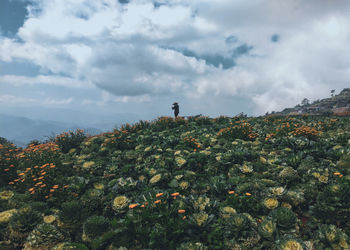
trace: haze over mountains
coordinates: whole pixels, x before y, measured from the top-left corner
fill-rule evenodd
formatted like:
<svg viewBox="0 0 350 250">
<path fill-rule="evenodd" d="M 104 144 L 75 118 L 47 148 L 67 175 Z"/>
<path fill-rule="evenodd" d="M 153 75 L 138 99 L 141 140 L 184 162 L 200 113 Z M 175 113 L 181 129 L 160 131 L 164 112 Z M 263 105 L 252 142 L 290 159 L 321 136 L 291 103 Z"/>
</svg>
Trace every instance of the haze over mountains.
<svg viewBox="0 0 350 250">
<path fill-rule="evenodd" d="M 17 116 L 6 114 L 0 114 L 0 137 L 3 137 L 21 147 L 25 146 L 32 140 L 44 141 L 57 134 L 71 130 L 82 129 L 88 134 L 95 135 L 107 131 L 111 131 L 115 127 L 128 122 L 135 122 L 138 120 L 132 115 L 122 114 L 115 118 L 115 122 L 101 120 L 97 119 L 95 123 L 78 121 L 79 122 L 67 122 L 69 121 L 62 122 L 54 120 L 43 120 L 31 119 L 21 116 Z"/>
</svg>

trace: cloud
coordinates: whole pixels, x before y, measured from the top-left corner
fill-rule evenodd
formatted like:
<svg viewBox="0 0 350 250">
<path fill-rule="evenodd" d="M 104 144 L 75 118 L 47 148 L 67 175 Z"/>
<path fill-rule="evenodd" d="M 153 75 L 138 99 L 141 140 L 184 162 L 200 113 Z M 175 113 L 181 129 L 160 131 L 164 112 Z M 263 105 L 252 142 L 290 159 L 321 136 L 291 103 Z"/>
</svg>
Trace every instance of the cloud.
<svg viewBox="0 0 350 250">
<path fill-rule="evenodd" d="M 4 94 L 5 95 L 0 95 L 0 103 L 11 104 L 26 104 L 33 103 L 37 102 L 37 100 L 33 98 L 20 97 L 12 95 Z"/>
<path fill-rule="evenodd" d="M 350 73 L 350 58 L 346 56 L 350 39 L 350 2 L 346 0 L 311 0 L 306 2 L 300 0 L 240 1 L 221 0 L 215 1 L 201 1 L 169 0 L 149 1 L 143 0 L 125 1 L 51 0 L 53 1 L 33 0 L 36 4 L 28 6 L 29 16 L 17 33 L 18 38 L 0 38 L 0 60 L 7 62 L 26 60 L 38 65 L 47 76 L 40 75 L 33 78 L 6 75 L 1 77 L 0 81 L 22 84 L 52 84 L 80 88 L 92 84 L 103 90 L 105 94 L 98 101 L 90 99 L 82 100 L 85 104 L 97 103 L 101 105 L 108 103 L 132 102 L 138 99 L 146 101 L 159 96 L 167 96 L 172 97 L 181 95 L 188 99 L 213 98 L 246 98 L 256 105 L 253 109 L 255 115 L 297 104 L 305 97 L 312 99 L 326 97 L 330 89 L 340 89 L 347 86 Z"/>
<path fill-rule="evenodd" d="M 106 91 L 102 91 L 100 100 L 86 99 L 82 100 L 81 104 L 84 105 L 93 105 L 104 106 L 109 105 L 113 103 L 146 103 L 151 101 L 150 97 L 149 95 L 135 96 L 115 96 Z"/>
<path fill-rule="evenodd" d="M 9 84 L 17 86 L 26 85 L 52 85 L 70 88 L 91 88 L 93 85 L 87 82 L 81 81 L 80 80 L 68 77 L 59 76 L 51 75 L 38 75 L 34 77 L 21 76 L 17 75 L 2 75 L 4 76 L 0 76 L 0 85 L 3 84 Z"/>
<path fill-rule="evenodd" d="M 19 96 L 12 95 L 8 94 L 3 94 L 5 95 L 0 95 L 0 103 L 6 104 L 6 105 L 10 104 L 29 105 L 37 104 L 47 106 L 64 105 L 68 105 L 72 103 L 73 99 L 72 97 L 67 99 L 57 100 L 49 98 L 44 99 L 44 100 L 37 98 L 31 98 Z"/>
</svg>

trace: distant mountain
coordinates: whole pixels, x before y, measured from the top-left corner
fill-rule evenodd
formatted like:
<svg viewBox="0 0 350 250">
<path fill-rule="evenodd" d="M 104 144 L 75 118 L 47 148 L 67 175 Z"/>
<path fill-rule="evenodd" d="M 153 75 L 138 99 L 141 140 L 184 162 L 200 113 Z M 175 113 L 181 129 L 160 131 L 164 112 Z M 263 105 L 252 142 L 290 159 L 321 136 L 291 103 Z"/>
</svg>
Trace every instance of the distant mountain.
<svg viewBox="0 0 350 250">
<path fill-rule="evenodd" d="M 28 118 L 8 115 L 0 114 L 0 137 L 3 137 L 14 143 L 18 146 L 22 147 L 27 145 L 31 140 L 36 140 L 43 141 L 48 139 L 49 137 L 57 135 L 57 134 L 71 130 L 82 129 L 88 134 L 95 135 L 103 132 L 99 128 L 89 127 L 80 126 L 72 124 L 59 122 L 55 121 L 37 120 L 33 120 Z"/>
<path fill-rule="evenodd" d="M 302 104 L 299 104 L 292 108 L 287 108 L 280 112 L 276 112 L 275 114 L 290 115 L 311 114 L 309 115 L 350 115 L 350 88 L 345 88 L 337 95 L 310 103 L 307 99 L 304 99 Z"/>
</svg>

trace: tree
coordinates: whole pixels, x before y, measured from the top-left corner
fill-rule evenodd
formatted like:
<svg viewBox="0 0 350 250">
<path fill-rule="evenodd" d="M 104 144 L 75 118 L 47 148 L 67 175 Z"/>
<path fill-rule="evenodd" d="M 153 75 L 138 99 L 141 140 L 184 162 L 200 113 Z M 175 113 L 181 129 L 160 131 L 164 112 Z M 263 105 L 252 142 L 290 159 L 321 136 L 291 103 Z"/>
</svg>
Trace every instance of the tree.
<svg viewBox="0 0 350 250">
<path fill-rule="evenodd" d="M 335 89 L 331 90 L 331 95 L 333 98 L 335 90 Z"/>
<path fill-rule="evenodd" d="M 306 98 L 304 98 L 301 103 L 303 106 L 307 105 L 311 102 Z"/>
</svg>

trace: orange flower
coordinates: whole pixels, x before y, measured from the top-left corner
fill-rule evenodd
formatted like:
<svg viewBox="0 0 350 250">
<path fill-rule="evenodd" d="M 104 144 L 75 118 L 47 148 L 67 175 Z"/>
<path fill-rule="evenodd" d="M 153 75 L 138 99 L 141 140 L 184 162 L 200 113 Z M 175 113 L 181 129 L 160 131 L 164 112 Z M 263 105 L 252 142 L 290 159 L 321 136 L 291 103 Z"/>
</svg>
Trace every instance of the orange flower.
<svg viewBox="0 0 350 250">
<path fill-rule="evenodd" d="M 4 171 L 9 171 L 9 169 L 4 169 Z"/>
<path fill-rule="evenodd" d="M 234 191 L 228 191 L 228 194 L 234 194 L 236 192 Z"/>
<path fill-rule="evenodd" d="M 12 165 L 11 163 L 10 167 L 14 167 L 13 163 Z"/>
<path fill-rule="evenodd" d="M 176 193 L 172 193 L 171 196 L 175 197 L 179 195 L 179 192 L 174 192 Z"/>
<path fill-rule="evenodd" d="M 64 185 L 63 188 L 68 188 L 70 186 L 68 185 Z"/>
<path fill-rule="evenodd" d="M 38 166 L 34 166 L 35 169 L 39 167 Z"/>
<path fill-rule="evenodd" d="M 131 209 L 136 207 L 140 205 L 138 204 L 131 204 L 130 203 L 129 208 L 131 208 Z"/>
<path fill-rule="evenodd" d="M 335 172 L 334 175 L 337 176 L 338 175 L 342 175 L 338 172 Z"/>
<path fill-rule="evenodd" d="M 54 192 L 56 190 L 54 189 L 50 189 L 50 192 Z"/>
<path fill-rule="evenodd" d="M 32 191 L 31 193 L 30 191 L 30 194 L 34 194 L 35 192 L 36 191 Z"/>
<path fill-rule="evenodd" d="M 24 175 L 24 173 L 20 173 L 17 175 L 22 176 Z"/>
<path fill-rule="evenodd" d="M 184 221 L 187 217 L 188 216 L 183 216 L 182 220 L 183 219 Z"/>
<path fill-rule="evenodd" d="M 160 193 L 156 194 L 156 197 L 159 197 L 163 195 L 163 193 Z"/>
<path fill-rule="evenodd" d="M 157 204 L 161 202 L 161 200 L 157 200 L 153 203 Z"/>
<path fill-rule="evenodd" d="M 344 176 L 342 174 L 338 176 L 340 177 L 340 178 Z"/>
<path fill-rule="evenodd" d="M 185 213 L 185 210 L 183 209 L 179 209 L 178 212 L 178 213 L 182 214 Z"/>
<path fill-rule="evenodd" d="M 45 177 L 42 176 L 37 179 L 40 180 L 41 180 Z"/>
<path fill-rule="evenodd" d="M 27 191 L 31 191 L 30 192 L 34 190 L 34 188 L 31 188 Z"/>
<path fill-rule="evenodd" d="M 46 195 L 45 198 L 48 199 L 50 197 Z"/>
<path fill-rule="evenodd" d="M 56 166 L 55 165 L 51 165 L 50 168 L 55 168 Z"/>
<path fill-rule="evenodd" d="M 41 175 L 45 175 L 46 173 L 47 172 L 42 172 Z"/>
<path fill-rule="evenodd" d="M 247 193 L 249 192 L 245 193 L 247 196 L 251 196 L 251 193 Z"/>
<path fill-rule="evenodd" d="M 35 178 L 34 177 L 33 181 L 37 181 L 39 179 Z"/>
<path fill-rule="evenodd" d="M 41 188 L 46 187 L 46 184 L 44 184 L 40 186 Z"/>
<path fill-rule="evenodd" d="M 14 183 L 15 182 L 10 182 L 7 184 L 13 185 Z"/>
<path fill-rule="evenodd" d="M 144 204 L 140 206 L 143 208 L 146 206 Z"/>
</svg>

